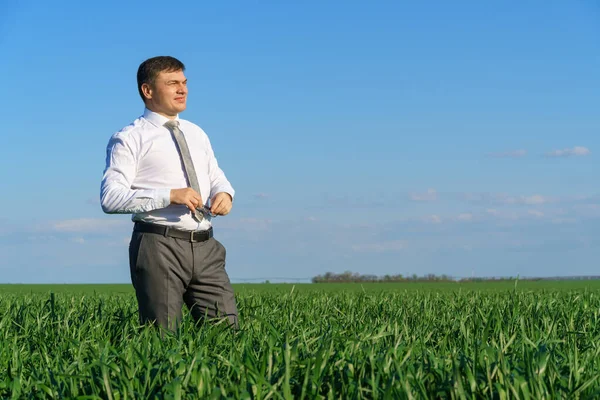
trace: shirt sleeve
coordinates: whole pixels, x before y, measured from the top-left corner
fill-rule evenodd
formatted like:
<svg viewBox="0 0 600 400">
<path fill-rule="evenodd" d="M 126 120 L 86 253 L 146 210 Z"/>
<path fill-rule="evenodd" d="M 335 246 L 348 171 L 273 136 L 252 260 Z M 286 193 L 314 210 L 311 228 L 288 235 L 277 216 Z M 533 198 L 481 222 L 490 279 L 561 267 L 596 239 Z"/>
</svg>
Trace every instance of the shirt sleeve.
<svg viewBox="0 0 600 400">
<path fill-rule="evenodd" d="M 100 199 L 102 210 L 108 214 L 120 214 L 145 212 L 166 207 L 170 204 L 170 189 L 131 189 L 137 169 L 137 158 L 136 153 L 123 137 L 117 134 L 112 136 L 108 144 L 106 154 L 106 164 L 101 183 Z"/>
<path fill-rule="evenodd" d="M 233 200 L 235 195 L 235 191 L 224 173 L 219 166 L 210 142 L 208 136 L 204 136 L 207 144 L 208 168 L 211 189 L 210 194 L 211 200 L 213 196 L 220 192 L 224 192 L 229 194 Z"/>
</svg>

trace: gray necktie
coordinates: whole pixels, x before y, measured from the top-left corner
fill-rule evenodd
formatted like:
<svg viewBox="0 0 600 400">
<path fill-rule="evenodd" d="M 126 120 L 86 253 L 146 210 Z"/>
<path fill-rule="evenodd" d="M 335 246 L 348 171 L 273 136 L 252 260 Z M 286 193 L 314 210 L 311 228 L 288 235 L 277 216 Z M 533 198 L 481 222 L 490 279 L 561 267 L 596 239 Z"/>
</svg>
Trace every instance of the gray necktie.
<svg viewBox="0 0 600 400">
<path fill-rule="evenodd" d="M 187 143 L 183 134 L 179 127 L 179 121 L 174 120 L 170 120 L 163 125 L 170 130 L 176 141 L 188 181 L 188 183 L 191 187 L 194 190 L 199 194 L 201 194 L 196 173 Z M 197 208 L 194 213 L 194 215 L 198 222 L 203 220 L 204 216 Z"/>
</svg>

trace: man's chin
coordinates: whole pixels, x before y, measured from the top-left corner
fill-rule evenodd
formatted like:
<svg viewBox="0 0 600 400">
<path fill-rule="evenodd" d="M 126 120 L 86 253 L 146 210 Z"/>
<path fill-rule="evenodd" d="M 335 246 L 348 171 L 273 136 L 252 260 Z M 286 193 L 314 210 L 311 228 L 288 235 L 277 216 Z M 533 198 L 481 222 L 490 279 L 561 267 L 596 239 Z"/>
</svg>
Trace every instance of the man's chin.
<svg viewBox="0 0 600 400">
<path fill-rule="evenodd" d="M 178 105 L 174 107 L 174 111 L 177 113 L 181 113 L 181 112 L 185 111 L 186 107 L 185 103 L 184 105 Z"/>
</svg>

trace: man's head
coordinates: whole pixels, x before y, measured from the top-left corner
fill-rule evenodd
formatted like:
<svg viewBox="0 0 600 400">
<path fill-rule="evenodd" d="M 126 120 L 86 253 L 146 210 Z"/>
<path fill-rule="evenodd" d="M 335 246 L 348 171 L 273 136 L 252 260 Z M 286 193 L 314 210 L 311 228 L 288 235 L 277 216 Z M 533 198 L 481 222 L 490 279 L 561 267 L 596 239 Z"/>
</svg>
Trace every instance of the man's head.
<svg viewBox="0 0 600 400">
<path fill-rule="evenodd" d="M 157 56 L 149 59 L 141 63 L 138 69 L 137 76 L 138 91 L 147 108 L 162 115 L 172 118 L 186 109 L 187 91 L 187 80 L 184 74 L 185 68 L 184 64 L 175 58 L 168 56 Z"/>
</svg>

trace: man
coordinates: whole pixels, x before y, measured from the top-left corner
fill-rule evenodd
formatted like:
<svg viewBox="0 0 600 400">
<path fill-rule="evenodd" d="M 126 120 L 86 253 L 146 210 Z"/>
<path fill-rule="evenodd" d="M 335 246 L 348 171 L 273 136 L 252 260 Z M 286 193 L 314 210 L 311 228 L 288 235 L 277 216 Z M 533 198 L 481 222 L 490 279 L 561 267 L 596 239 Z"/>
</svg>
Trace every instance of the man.
<svg viewBox="0 0 600 400">
<path fill-rule="evenodd" d="M 145 106 L 143 114 L 110 138 L 107 148 L 106 164 L 101 185 L 101 206 L 105 213 L 131 213 L 134 227 L 129 247 L 130 272 L 137 299 L 141 324 L 150 322 L 174 331 L 181 321 L 183 303 L 187 306 L 196 321 L 227 317 L 230 324 L 237 328 L 237 310 L 233 291 L 225 267 L 226 251 L 224 246 L 213 237 L 212 218 L 218 215 L 224 216 L 231 212 L 234 190 L 218 164 L 208 137 L 200 127 L 178 116 L 185 110 L 188 92 L 184 64 L 173 57 L 159 56 L 144 61 L 138 68 L 137 77 L 138 90 Z"/>
</svg>

